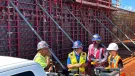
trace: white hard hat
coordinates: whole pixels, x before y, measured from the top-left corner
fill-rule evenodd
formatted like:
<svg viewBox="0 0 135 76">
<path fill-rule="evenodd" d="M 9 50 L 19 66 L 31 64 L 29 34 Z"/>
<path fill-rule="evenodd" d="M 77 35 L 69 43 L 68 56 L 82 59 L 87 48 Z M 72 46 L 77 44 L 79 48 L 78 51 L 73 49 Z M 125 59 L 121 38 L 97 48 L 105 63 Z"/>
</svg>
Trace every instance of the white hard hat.
<svg viewBox="0 0 135 76">
<path fill-rule="evenodd" d="M 117 51 L 119 49 L 117 44 L 115 43 L 110 43 L 107 49 L 108 50 L 112 50 Z"/>
<path fill-rule="evenodd" d="M 49 48 L 47 43 L 44 41 L 40 41 L 37 45 L 37 50 L 44 48 Z"/>
</svg>

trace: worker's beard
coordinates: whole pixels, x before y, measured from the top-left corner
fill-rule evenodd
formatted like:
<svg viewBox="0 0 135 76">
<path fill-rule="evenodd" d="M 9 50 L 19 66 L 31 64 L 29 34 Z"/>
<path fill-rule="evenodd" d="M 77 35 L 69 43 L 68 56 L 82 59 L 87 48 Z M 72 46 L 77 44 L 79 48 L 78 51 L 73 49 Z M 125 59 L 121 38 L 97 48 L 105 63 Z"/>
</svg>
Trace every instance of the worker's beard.
<svg viewBox="0 0 135 76">
<path fill-rule="evenodd" d="M 98 47 L 98 46 L 100 43 L 96 41 L 93 41 L 93 43 L 94 47 Z"/>
<path fill-rule="evenodd" d="M 99 44 L 95 41 L 93 41 L 93 45 L 97 45 Z"/>
</svg>

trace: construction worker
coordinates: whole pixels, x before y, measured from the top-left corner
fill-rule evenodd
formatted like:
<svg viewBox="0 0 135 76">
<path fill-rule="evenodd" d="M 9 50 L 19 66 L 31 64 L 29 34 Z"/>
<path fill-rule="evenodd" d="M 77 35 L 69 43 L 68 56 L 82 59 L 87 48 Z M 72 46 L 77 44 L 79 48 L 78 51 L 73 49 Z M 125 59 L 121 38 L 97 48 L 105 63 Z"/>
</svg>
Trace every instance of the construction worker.
<svg viewBox="0 0 135 76">
<path fill-rule="evenodd" d="M 116 68 L 120 68 L 121 73 L 120 76 L 125 76 L 124 72 L 122 72 L 123 70 L 123 63 L 121 58 L 118 54 L 117 52 L 118 50 L 119 49 L 117 44 L 115 43 L 110 43 L 107 49 L 108 51 L 109 49 L 110 55 L 108 58 L 108 61 L 109 65 L 106 69 Z"/>
<path fill-rule="evenodd" d="M 49 71 L 49 73 L 52 69 L 51 65 L 50 64 L 50 54 L 48 50 L 49 50 L 49 48 L 46 42 L 45 41 L 41 41 L 37 44 L 37 48 L 38 52 L 34 58 L 34 61 L 40 64 L 45 71 Z"/>
<path fill-rule="evenodd" d="M 85 74 L 85 68 L 87 65 L 87 54 L 81 50 L 83 50 L 83 48 L 82 43 L 79 41 L 75 41 L 73 44 L 73 48 L 72 46 L 73 50 L 72 52 L 68 54 L 67 62 L 67 66 L 69 71 L 76 71 L 77 74 Z"/>
<path fill-rule="evenodd" d="M 106 50 L 106 49 L 101 43 L 101 38 L 98 34 L 94 34 L 92 40 L 92 44 L 89 45 L 88 52 L 88 57 L 87 55 L 88 63 L 89 63 L 88 66 L 89 68 L 87 69 L 91 69 L 91 76 L 95 76 L 94 68 L 95 70 L 95 68 L 100 66 L 104 66 L 104 63 L 107 61 L 108 53 Z"/>
</svg>

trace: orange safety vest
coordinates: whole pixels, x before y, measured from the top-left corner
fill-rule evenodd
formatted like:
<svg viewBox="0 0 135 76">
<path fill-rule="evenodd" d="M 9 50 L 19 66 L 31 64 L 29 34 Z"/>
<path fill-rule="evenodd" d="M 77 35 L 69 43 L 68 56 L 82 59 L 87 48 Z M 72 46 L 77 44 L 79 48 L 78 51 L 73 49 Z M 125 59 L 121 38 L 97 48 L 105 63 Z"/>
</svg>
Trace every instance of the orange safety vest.
<svg viewBox="0 0 135 76">
<path fill-rule="evenodd" d="M 118 68 L 118 63 L 120 59 L 121 61 L 121 57 L 118 55 L 117 54 L 111 62 L 111 58 L 112 56 L 111 54 L 108 58 L 109 67 L 107 68 Z M 125 74 L 126 73 L 122 72 L 121 71 L 120 76 L 125 76 Z"/>
<path fill-rule="evenodd" d="M 112 61 L 111 60 L 112 55 L 111 54 L 108 58 L 109 68 L 118 68 L 118 63 L 121 58 L 119 55 L 116 55 Z"/>
</svg>

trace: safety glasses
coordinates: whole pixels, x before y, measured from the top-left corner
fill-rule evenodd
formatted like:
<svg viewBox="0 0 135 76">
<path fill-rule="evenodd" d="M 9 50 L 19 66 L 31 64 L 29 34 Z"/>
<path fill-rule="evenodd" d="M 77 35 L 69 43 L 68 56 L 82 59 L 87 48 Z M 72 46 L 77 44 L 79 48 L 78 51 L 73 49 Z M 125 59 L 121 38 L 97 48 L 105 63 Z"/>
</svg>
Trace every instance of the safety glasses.
<svg viewBox="0 0 135 76">
<path fill-rule="evenodd" d="M 93 43 L 100 43 L 102 41 L 93 41 Z"/>
</svg>

